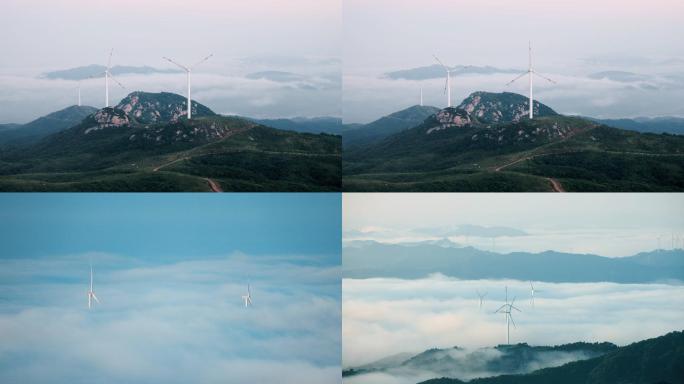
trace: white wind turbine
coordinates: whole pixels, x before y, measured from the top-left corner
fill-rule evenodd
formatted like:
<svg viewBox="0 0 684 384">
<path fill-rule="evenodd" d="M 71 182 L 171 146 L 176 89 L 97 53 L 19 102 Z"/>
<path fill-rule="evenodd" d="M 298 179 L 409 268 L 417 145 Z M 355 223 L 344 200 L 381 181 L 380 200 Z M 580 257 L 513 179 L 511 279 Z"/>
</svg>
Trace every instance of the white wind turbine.
<svg viewBox="0 0 684 384">
<path fill-rule="evenodd" d="M 191 78 L 190 76 L 193 69 L 197 66 L 206 61 L 214 55 L 210 54 L 195 64 L 191 66 L 186 66 L 182 65 L 167 57 L 162 58 L 166 60 L 177 66 L 185 71 L 187 76 L 187 118 L 191 120 Z"/>
<path fill-rule="evenodd" d="M 508 302 L 507 287 L 506 288 L 506 303 L 494 312 L 497 313 L 504 313 L 506 318 L 507 332 L 507 344 L 510 345 L 510 325 L 511 323 L 516 327 L 512 317 L 512 311 L 513 309 L 521 312 L 521 310 L 514 306 L 515 296 L 510 303 Z"/>
<path fill-rule="evenodd" d="M 451 107 L 451 73 L 452 69 L 443 64 L 436 56 L 437 55 L 433 55 L 433 56 L 439 64 L 443 67 L 446 72 L 445 92 L 447 96 L 447 107 Z"/>
<path fill-rule="evenodd" d="M 420 106 L 423 106 L 423 89 L 421 86 L 420 91 Z"/>
<path fill-rule="evenodd" d="M 111 79 L 117 83 L 121 88 L 125 89 L 125 88 L 119 81 L 115 79 L 111 73 L 111 62 L 113 53 L 113 49 L 111 49 L 108 61 L 106 68 L 104 72 L 105 84 L 105 107 L 109 107 L 109 79 Z"/>
<path fill-rule="evenodd" d="M 533 117 L 533 75 L 537 75 L 537 76 L 550 82 L 556 84 L 555 81 L 540 74 L 534 71 L 532 61 L 532 55 L 531 42 L 529 42 L 529 53 L 528 70 L 514 79 L 507 83 L 506 86 L 510 85 L 519 79 L 527 75 L 529 83 L 529 118 L 532 119 Z"/>
<path fill-rule="evenodd" d="M 242 296 L 242 298 L 244 301 L 244 302 L 246 308 L 252 305 L 251 294 L 250 286 L 248 283 L 247 290 L 247 294 Z"/>
<path fill-rule="evenodd" d="M 534 299 L 535 297 L 535 293 L 540 291 L 536 289 L 535 288 L 532 281 L 530 281 L 531 295 L 531 306 L 534 307 L 535 303 Z"/>
<path fill-rule="evenodd" d="M 100 303 L 93 290 L 93 269 L 91 264 L 90 271 L 90 287 L 87 294 L 88 298 L 88 308 L 91 309 L 92 307 L 92 302 L 93 298 L 99 305 Z"/>
<path fill-rule="evenodd" d="M 478 290 L 477 289 L 477 294 L 479 298 L 479 308 L 481 309 L 483 305 L 484 300 L 485 296 L 486 298 L 487 292 L 482 293 Z"/>
</svg>

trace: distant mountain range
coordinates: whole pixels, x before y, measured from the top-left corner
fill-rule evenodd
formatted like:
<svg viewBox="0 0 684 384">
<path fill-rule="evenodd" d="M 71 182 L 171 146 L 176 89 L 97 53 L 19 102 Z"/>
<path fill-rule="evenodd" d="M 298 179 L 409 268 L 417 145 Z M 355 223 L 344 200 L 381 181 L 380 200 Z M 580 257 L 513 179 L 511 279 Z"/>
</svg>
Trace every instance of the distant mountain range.
<svg viewBox="0 0 684 384">
<path fill-rule="evenodd" d="M 423 122 L 428 117 L 438 112 L 440 108 L 429 106 L 423 106 L 415 105 L 383 117 L 370 123 L 361 125 L 361 124 L 349 127 L 343 131 L 343 145 L 345 149 L 360 145 L 367 145 L 381 140 L 388 136 L 416 126 Z"/>
<path fill-rule="evenodd" d="M 619 383 L 640 384 L 684 384 L 684 332 L 678 330 L 656 338 L 645 340 L 611 350 L 600 356 L 584 360 L 579 360 L 556 367 L 543 368 L 526 374 L 509 374 L 468 380 L 468 384 L 582 384 L 615 384 Z M 461 384 L 467 381 L 454 378 L 437 378 L 425 381 L 419 384 Z"/>
<path fill-rule="evenodd" d="M 564 116 L 538 101 L 534 103 L 535 119 L 527 119 L 528 97 L 513 93 L 474 92 L 457 107 L 445 108 L 429 116 L 416 126 L 407 128 L 405 123 L 387 124 L 378 135 L 369 133 L 377 130 L 363 126 L 344 131 L 345 152 L 343 163 L 343 189 L 347 191 L 643 191 L 684 191 L 684 137 L 676 135 L 643 133 L 618 129 L 584 118 Z M 348 132 L 353 132 L 353 144 L 349 145 Z"/>
<path fill-rule="evenodd" d="M 97 111 L 96 108 L 88 106 L 78 106 L 74 105 L 58 111 L 54 112 L 25 124 L 13 124 L 9 127 L 0 130 L 0 148 L 10 146 L 26 145 L 37 141 L 44 137 L 76 125 L 89 115 Z"/>
<path fill-rule="evenodd" d="M 102 77 L 106 67 L 102 65 L 92 64 L 91 65 L 72 68 L 68 69 L 51 71 L 43 74 L 42 77 L 49 79 L 82 80 L 92 77 Z M 116 65 L 111 68 L 111 72 L 114 76 L 132 74 L 141 74 L 145 75 L 152 74 L 177 73 L 182 72 L 178 69 L 161 69 L 148 66 L 124 66 Z"/>
<path fill-rule="evenodd" d="M 219 116 L 205 106 L 193 101 L 193 120 L 186 119 L 186 98 L 172 93 L 132 92 L 115 107 L 94 111 L 70 127 L 48 135 L 27 145 L 4 147 L 0 153 L 0 191 L 178 191 L 334 191 L 340 188 L 341 140 L 339 136 L 324 134 L 310 134 L 274 129 L 242 118 Z M 75 115 L 69 125 L 80 117 Z"/>
<path fill-rule="evenodd" d="M 382 372 L 389 374 L 404 375 L 411 373 L 431 374 L 435 377 L 446 377 L 462 379 L 468 379 L 509 374 L 525 374 L 545 368 L 560 366 L 570 362 L 595 358 L 616 351 L 618 347 L 610 343 L 587 343 L 580 342 L 556 346 L 530 346 L 524 343 L 513 345 L 501 345 L 494 347 L 468 350 L 457 347 L 446 349 L 430 349 L 416 355 L 408 354 L 400 354 L 358 367 L 351 367 L 343 370 L 343 377 L 360 376 L 370 373 Z"/>
<path fill-rule="evenodd" d="M 551 282 L 593 282 L 646 283 L 671 281 L 684 282 L 684 250 L 662 250 L 642 253 L 629 257 L 611 258 L 588 254 L 573 254 L 551 251 L 539 253 L 518 252 L 503 254 L 481 250 L 471 247 L 446 247 L 439 243 L 388 244 L 371 241 L 367 241 L 343 247 L 343 278 L 370 278 L 379 277 L 413 279 L 423 278 L 433 273 L 440 273 L 452 277 L 463 279 L 509 279 Z"/>
<path fill-rule="evenodd" d="M 666 133 L 671 134 L 684 135 L 684 118 L 674 117 L 657 117 L 653 118 L 643 117 L 638 117 L 631 119 L 624 118 L 622 119 L 605 119 L 587 118 L 593 121 L 613 127 L 623 129 L 646 133 Z"/>
<path fill-rule="evenodd" d="M 433 64 L 433 65 L 389 72 L 384 74 L 385 77 L 390 79 L 423 80 L 442 78 L 445 78 L 445 71 L 443 67 L 437 64 Z M 492 74 L 499 73 L 514 74 L 524 72 L 524 70 L 512 69 L 504 69 L 488 66 L 470 66 L 458 65 L 456 66 L 450 67 L 453 75 L 464 74 Z"/>
<path fill-rule="evenodd" d="M 278 129 L 309 133 L 326 133 L 338 135 L 342 134 L 343 128 L 342 119 L 337 117 L 303 117 L 271 119 L 261 119 L 245 117 L 245 118 L 260 124 Z"/>
</svg>

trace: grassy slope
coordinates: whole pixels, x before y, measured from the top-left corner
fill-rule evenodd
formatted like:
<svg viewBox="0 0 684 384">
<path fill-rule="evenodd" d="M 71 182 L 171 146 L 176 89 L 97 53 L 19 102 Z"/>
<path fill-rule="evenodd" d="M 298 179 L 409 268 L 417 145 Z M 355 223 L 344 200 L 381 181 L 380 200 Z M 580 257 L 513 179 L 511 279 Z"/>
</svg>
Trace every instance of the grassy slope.
<svg viewBox="0 0 684 384">
<path fill-rule="evenodd" d="M 72 130 L 55 135 L 27 152 L 14 155 L 0 164 L 0 190 L 9 191 L 47 190 L 74 191 L 186 191 L 210 190 L 206 177 L 216 178 L 224 190 L 254 191 L 265 190 L 340 190 L 341 166 L 340 161 L 341 143 L 340 136 L 304 134 L 281 131 L 261 126 L 252 126 L 239 119 L 220 117 L 204 117 L 191 122 L 181 121 L 178 128 L 191 129 L 196 124 L 229 123 L 235 130 L 229 136 L 221 140 L 202 143 L 172 142 L 168 145 L 160 146 L 144 142 L 132 145 L 129 140 L 130 135 L 149 132 L 149 128 L 121 128 L 84 136 L 80 130 Z"/>
<path fill-rule="evenodd" d="M 589 122 L 567 117 L 548 117 L 520 123 L 525 130 L 535 129 L 535 125 L 558 121 L 567 124 L 587 124 L 584 131 L 564 140 L 532 143 L 513 143 L 502 148 L 486 143 L 472 143 L 471 136 L 484 132 L 482 128 L 465 128 L 443 135 L 425 135 L 421 129 L 414 129 L 387 139 L 377 146 L 352 151 L 344 155 L 344 191 L 552 191 L 549 178 L 555 178 L 568 191 L 684 191 L 684 137 L 671 135 L 644 134 L 601 126 L 589 127 Z"/>
</svg>

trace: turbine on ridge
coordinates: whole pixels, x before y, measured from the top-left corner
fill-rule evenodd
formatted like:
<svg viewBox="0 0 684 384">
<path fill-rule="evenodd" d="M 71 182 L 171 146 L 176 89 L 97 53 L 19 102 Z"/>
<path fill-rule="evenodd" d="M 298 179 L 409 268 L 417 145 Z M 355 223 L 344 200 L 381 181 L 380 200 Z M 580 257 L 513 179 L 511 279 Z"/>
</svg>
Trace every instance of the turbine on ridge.
<svg viewBox="0 0 684 384">
<path fill-rule="evenodd" d="M 507 287 L 506 285 L 506 300 L 505 304 L 495 311 L 494 313 L 504 313 L 506 318 L 507 332 L 507 344 L 510 345 L 510 325 L 511 323 L 517 328 L 513 320 L 512 315 L 512 310 L 516 310 L 521 312 L 521 310 L 514 306 L 515 296 L 509 304 L 508 300 Z"/>
<path fill-rule="evenodd" d="M 214 55 L 210 54 L 195 64 L 191 66 L 186 66 L 182 65 L 167 57 L 162 58 L 166 60 L 177 66 L 186 72 L 187 78 L 187 118 L 191 120 L 191 80 L 190 75 L 193 69 L 197 66 L 201 64 L 206 61 Z"/>
<path fill-rule="evenodd" d="M 109 107 L 109 79 L 111 79 L 117 83 L 121 88 L 126 89 L 119 81 L 115 79 L 111 73 L 111 63 L 113 52 L 113 48 L 110 53 L 107 65 L 105 71 L 103 72 L 105 80 L 105 107 Z M 80 87 L 79 89 L 79 99 L 80 97 Z"/>
<path fill-rule="evenodd" d="M 527 75 L 529 83 L 529 118 L 532 119 L 533 117 L 533 75 L 537 75 L 537 76 L 550 82 L 556 84 L 555 81 L 540 74 L 534 71 L 532 63 L 532 53 L 531 42 L 529 42 L 529 53 L 528 70 L 514 79 L 507 83 L 506 86 L 510 85 L 519 79 Z"/>
</svg>

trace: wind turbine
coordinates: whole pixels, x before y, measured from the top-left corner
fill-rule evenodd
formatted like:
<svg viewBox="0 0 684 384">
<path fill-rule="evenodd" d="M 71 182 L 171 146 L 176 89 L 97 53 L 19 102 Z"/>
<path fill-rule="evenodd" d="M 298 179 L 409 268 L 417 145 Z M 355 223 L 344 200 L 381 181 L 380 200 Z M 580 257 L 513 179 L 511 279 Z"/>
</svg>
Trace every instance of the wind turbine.
<svg viewBox="0 0 684 384">
<path fill-rule="evenodd" d="M 482 293 L 478 290 L 476 291 L 479 298 L 479 308 L 481 309 L 483 305 L 484 299 L 487 294 L 487 292 Z"/>
<path fill-rule="evenodd" d="M 536 290 L 534 286 L 532 281 L 530 281 L 531 295 L 531 304 L 533 308 L 535 304 L 534 298 L 535 296 L 535 292 L 539 292 L 539 290 Z"/>
<path fill-rule="evenodd" d="M 537 75 L 537 76 L 550 82 L 556 84 L 555 81 L 540 74 L 534 71 L 532 63 L 532 53 L 531 42 L 529 42 L 529 55 L 528 70 L 514 79 L 507 83 L 506 86 L 510 85 L 519 79 L 527 75 L 529 83 L 529 118 L 532 119 L 533 117 L 533 75 Z"/>
<path fill-rule="evenodd" d="M 507 332 L 507 344 L 510 345 L 510 322 L 516 327 L 512 317 L 512 310 L 514 309 L 521 312 L 521 310 L 514 306 L 515 296 L 510 303 L 508 302 L 507 287 L 506 285 L 506 303 L 494 312 L 497 313 L 504 313 L 506 318 Z"/>
<path fill-rule="evenodd" d="M 90 271 L 90 286 L 89 290 L 87 294 L 88 298 L 88 308 L 91 309 L 92 307 L 92 302 L 93 298 L 99 305 L 100 303 L 93 290 L 93 269 L 91 264 Z"/>
<path fill-rule="evenodd" d="M 125 88 L 119 81 L 115 79 L 111 73 L 111 62 L 113 53 L 113 49 L 111 49 L 108 61 L 106 68 L 104 72 L 105 84 L 105 107 L 109 107 L 109 80 L 110 78 L 118 84 L 121 88 L 125 89 Z"/>
<path fill-rule="evenodd" d="M 451 73 L 452 69 L 443 64 L 436 56 L 437 55 L 433 55 L 433 56 L 439 64 L 443 67 L 446 72 L 445 94 L 446 93 L 447 95 L 447 107 L 451 107 Z"/>
<path fill-rule="evenodd" d="M 252 305 L 251 294 L 250 285 L 248 284 L 247 290 L 247 294 L 242 296 L 243 301 L 244 299 L 245 306 L 246 308 Z"/>
<path fill-rule="evenodd" d="M 167 57 L 162 58 L 166 60 L 177 66 L 185 71 L 187 76 L 187 118 L 191 120 L 191 80 L 190 75 L 193 69 L 200 64 L 208 60 L 214 54 L 210 54 L 195 64 L 191 66 L 186 66 L 182 65 Z"/>
<path fill-rule="evenodd" d="M 423 106 L 423 89 L 421 86 L 420 91 L 420 106 Z"/>
</svg>

